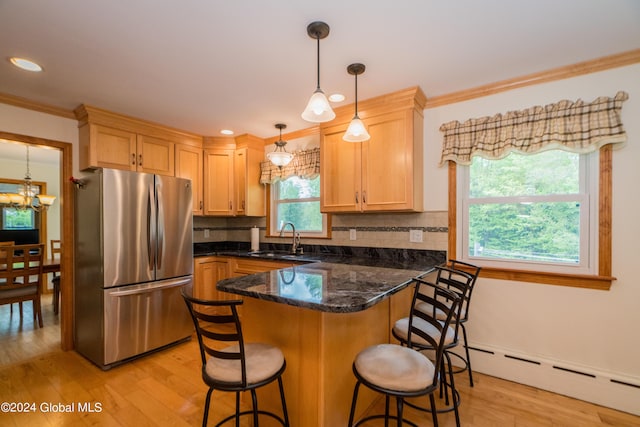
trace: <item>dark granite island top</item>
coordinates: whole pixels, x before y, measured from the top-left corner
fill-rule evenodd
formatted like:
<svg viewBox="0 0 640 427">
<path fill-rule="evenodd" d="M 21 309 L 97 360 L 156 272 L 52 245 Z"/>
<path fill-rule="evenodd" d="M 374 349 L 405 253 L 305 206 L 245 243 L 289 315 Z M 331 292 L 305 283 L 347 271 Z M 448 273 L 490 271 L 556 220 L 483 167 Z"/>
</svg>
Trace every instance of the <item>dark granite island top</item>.
<svg viewBox="0 0 640 427">
<path fill-rule="evenodd" d="M 319 311 L 338 313 L 347 313 L 365 310 L 406 287 L 413 277 L 424 275 L 429 271 L 377 267 L 321 262 L 316 262 L 242 277 L 220 280 L 216 288 L 222 291 Z"/>
</svg>

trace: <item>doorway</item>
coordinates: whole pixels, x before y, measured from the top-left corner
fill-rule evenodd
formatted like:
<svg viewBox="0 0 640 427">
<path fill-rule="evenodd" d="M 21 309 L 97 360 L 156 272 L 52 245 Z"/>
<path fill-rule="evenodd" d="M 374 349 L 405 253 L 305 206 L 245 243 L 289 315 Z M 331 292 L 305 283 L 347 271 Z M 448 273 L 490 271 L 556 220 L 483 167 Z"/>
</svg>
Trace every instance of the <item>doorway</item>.
<svg viewBox="0 0 640 427">
<path fill-rule="evenodd" d="M 0 131 L 0 142 L 13 141 L 32 146 L 45 147 L 60 151 L 59 162 L 59 172 L 60 194 L 59 202 L 60 210 L 59 218 L 60 226 L 60 238 L 64 248 L 60 262 L 60 272 L 61 276 L 60 285 L 60 310 L 59 314 L 60 332 L 60 345 L 63 350 L 73 350 L 73 344 L 73 263 L 73 244 L 74 240 L 73 231 L 73 185 L 69 179 L 72 175 L 72 144 L 64 142 Z"/>
</svg>

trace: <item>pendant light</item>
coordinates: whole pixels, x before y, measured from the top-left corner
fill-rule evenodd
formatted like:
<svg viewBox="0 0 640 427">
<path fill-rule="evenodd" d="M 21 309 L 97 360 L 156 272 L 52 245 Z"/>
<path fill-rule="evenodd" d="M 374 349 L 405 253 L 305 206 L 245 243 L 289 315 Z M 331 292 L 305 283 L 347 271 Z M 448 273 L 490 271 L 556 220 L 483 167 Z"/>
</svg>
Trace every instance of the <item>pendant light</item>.
<svg viewBox="0 0 640 427">
<path fill-rule="evenodd" d="M 360 63 L 352 63 L 347 68 L 348 73 L 355 76 L 355 114 L 346 132 L 343 136 L 343 140 L 350 142 L 362 142 L 370 139 L 370 135 L 368 133 L 364 124 L 358 115 L 358 106 L 357 83 L 357 76 L 365 71 L 365 65 Z"/>
<path fill-rule="evenodd" d="M 287 152 L 284 147 L 288 143 L 282 140 L 282 129 L 286 128 L 285 124 L 278 123 L 274 126 L 280 130 L 280 135 L 279 140 L 275 142 L 276 147 L 274 151 L 267 153 L 266 157 L 275 165 L 281 168 L 286 165 L 290 163 L 294 156 L 292 153 Z"/>
<path fill-rule="evenodd" d="M 307 28 L 307 32 L 310 37 L 317 40 L 317 87 L 310 99 L 305 109 L 301 115 L 304 120 L 315 123 L 331 121 L 335 118 L 335 114 L 331 107 L 327 98 L 320 87 L 320 40 L 327 37 L 330 30 L 327 23 L 316 21 L 309 24 Z"/>
</svg>

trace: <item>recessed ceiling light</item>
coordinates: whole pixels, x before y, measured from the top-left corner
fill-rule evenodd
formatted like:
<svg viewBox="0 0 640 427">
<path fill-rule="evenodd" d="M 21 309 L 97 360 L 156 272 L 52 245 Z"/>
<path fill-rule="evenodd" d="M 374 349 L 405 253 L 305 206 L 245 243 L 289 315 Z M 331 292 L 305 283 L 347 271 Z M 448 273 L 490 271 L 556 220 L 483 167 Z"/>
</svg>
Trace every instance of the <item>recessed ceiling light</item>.
<svg viewBox="0 0 640 427">
<path fill-rule="evenodd" d="M 334 93 L 336 94 L 331 94 L 328 99 L 332 102 L 341 102 L 345 100 L 345 96 L 344 95 L 339 93 Z"/>
<path fill-rule="evenodd" d="M 21 69 L 34 72 L 40 72 L 43 70 L 41 66 L 34 62 L 23 58 L 15 57 L 8 58 L 12 64 Z"/>
<path fill-rule="evenodd" d="M 235 131 L 227 129 L 223 129 L 219 131 L 221 132 L 220 133 L 224 135 L 233 135 Z"/>
</svg>

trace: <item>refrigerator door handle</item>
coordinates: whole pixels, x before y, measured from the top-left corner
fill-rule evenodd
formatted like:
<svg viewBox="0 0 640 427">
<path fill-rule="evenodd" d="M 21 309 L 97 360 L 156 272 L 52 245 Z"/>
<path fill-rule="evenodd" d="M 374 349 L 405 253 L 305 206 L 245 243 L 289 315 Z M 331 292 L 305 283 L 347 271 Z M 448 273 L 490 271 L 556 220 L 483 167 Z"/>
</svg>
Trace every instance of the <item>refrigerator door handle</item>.
<svg viewBox="0 0 640 427">
<path fill-rule="evenodd" d="M 156 192 L 157 202 L 157 254 L 156 269 L 161 269 L 163 261 L 164 237 L 165 226 L 164 222 L 164 202 L 161 190 Z M 158 186 L 156 183 L 156 189 Z"/>
<path fill-rule="evenodd" d="M 179 279 L 158 283 L 154 285 L 142 286 L 136 286 L 135 289 L 129 289 L 118 291 L 113 291 L 109 293 L 110 296 L 115 297 L 119 297 L 147 293 L 163 289 L 167 289 L 175 287 L 179 287 L 191 283 L 192 279 L 189 277 L 187 278 Z"/>
<path fill-rule="evenodd" d="M 156 257 L 156 244 L 157 240 L 156 231 L 156 205 L 154 196 L 155 192 L 153 187 L 151 184 L 148 189 L 147 212 L 147 248 L 150 268 L 155 269 Z"/>
</svg>

